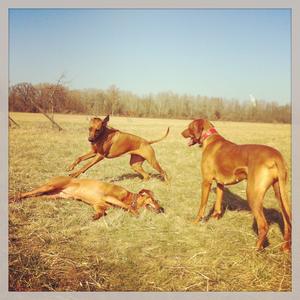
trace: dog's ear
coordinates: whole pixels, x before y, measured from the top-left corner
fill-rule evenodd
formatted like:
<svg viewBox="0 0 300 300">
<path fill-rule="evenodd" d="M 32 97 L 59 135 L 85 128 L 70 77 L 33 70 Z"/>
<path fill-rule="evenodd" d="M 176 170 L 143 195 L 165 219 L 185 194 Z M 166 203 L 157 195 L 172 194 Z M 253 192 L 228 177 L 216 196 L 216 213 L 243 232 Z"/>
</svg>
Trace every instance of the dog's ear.
<svg viewBox="0 0 300 300">
<path fill-rule="evenodd" d="M 91 115 L 87 116 L 86 118 L 89 122 L 94 119 L 97 118 L 94 114 L 93 116 Z"/>
<path fill-rule="evenodd" d="M 106 126 L 109 120 L 110 116 L 108 115 L 103 119 L 102 123 L 103 121 L 104 126 Z"/>
<path fill-rule="evenodd" d="M 201 138 L 202 132 L 204 128 L 204 121 L 202 119 L 198 119 L 193 122 L 193 131 L 196 138 L 199 139 Z"/>
<path fill-rule="evenodd" d="M 153 192 L 147 189 L 144 189 L 140 190 L 138 194 L 142 196 L 146 194 L 151 197 L 154 198 L 154 196 Z"/>
</svg>

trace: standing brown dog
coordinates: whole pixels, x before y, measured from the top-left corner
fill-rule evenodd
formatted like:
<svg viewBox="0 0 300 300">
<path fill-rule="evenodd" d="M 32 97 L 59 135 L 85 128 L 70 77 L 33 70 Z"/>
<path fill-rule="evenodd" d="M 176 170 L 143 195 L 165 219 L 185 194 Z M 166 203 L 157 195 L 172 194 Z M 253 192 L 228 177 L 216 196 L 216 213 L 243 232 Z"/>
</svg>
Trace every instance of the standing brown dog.
<svg viewBox="0 0 300 300">
<path fill-rule="evenodd" d="M 204 119 L 199 119 L 191 122 L 188 126 L 182 133 L 184 138 L 190 138 L 188 145 L 200 144 L 203 148 L 201 167 L 203 180 L 202 181 L 202 192 L 199 211 L 194 223 L 197 223 L 203 219 L 210 190 L 213 181 L 216 181 L 217 185 L 216 202 L 214 208 L 213 217 L 220 218 L 221 214 L 221 208 L 224 189 L 224 185 L 230 185 L 241 181 L 247 178 L 247 199 L 258 226 L 258 239 L 256 245 L 257 250 L 262 249 L 268 232 L 268 226 L 263 211 L 263 203 L 264 195 L 272 184 L 276 197 L 280 202 L 284 224 L 284 239 L 283 250 L 289 252 L 291 249 L 291 215 L 286 188 L 287 176 L 287 168 L 283 158 L 279 151 L 273 148 L 263 145 L 237 145 L 223 138 L 209 121 Z"/>
<path fill-rule="evenodd" d="M 133 170 L 142 175 L 144 180 L 148 180 L 150 177 L 148 173 L 147 174 L 141 166 L 146 159 L 150 165 L 160 173 L 166 182 L 168 178 L 166 172 L 164 171 L 156 160 L 155 153 L 151 145 L 164 139 L 169 134 L 169 127 L 167 130 L 166 134 L 160 139 L 152 141 L 148 141 L 142 138 L 129 133 L 125 133 L 113 128 L 107 127 L 107 124 L 109 120 L 109 116 L 106 116 L 103 121 L 101 118 L 92 118 L 90 122 L 89 131 L 89 142 L 91 142 L 91 151 L 84 155 L 77 158 L 67 169 L 67 171 L 72 171 L 76 165 L 85 160 L 92 158 L 94 158 L 92 161 L 84 166 L 79 170 L 70 174 L 71 177 L 77 177 L 94 165 L 105 158 L 113 158 L 118 157 L 125 153 L 129 153 L 131 155 L 130 164 Z"/>
</svg>

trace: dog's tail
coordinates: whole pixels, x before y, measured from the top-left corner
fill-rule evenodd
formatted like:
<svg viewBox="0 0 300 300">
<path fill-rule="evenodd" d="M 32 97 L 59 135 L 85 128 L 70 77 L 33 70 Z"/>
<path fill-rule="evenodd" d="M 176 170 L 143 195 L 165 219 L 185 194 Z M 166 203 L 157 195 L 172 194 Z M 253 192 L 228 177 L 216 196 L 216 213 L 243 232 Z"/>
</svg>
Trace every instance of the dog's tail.
<svg viewBox="0 0 300 300">
<path fill-rule="evenodd" d="M 150 145 L 151 144 L 156 143 L 161 141 L 162 140 L 166 138 L 169 133 L 169 127 L 168 127 L 166 132 L 165 135 L 161 138 L 156 140 L 148 141 Z"/>
<path fill-rule="evenodd" d="M 282 157 L 281 159 L 276 159 L 276 164 L 278 171 L 278 180 L 280 193 L 282 212 L 284 216 L 287 221 L 289 226 L 291 226 L 291 214 L 290 209 L 288 203 L 288 197 L 286 187 L 288 175 L 287 171 L 287 167 L 285 162 Z"/>
</svg>

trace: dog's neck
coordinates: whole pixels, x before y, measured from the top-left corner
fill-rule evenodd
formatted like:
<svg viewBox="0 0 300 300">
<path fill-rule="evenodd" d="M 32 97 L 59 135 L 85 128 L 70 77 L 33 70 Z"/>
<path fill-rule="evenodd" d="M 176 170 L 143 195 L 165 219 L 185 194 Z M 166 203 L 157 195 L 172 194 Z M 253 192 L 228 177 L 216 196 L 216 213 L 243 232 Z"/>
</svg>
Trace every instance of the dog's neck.
<svg viewBox="0 0 300 300">
<path fill-rule="evenodd" d="M 99 143 L 101 141 L 110 139 L 110 136 L 116 132 L 120 130 L 118 130 L 110 127 L 105 127 L 101 133 L 97 138 L 95 142 L 92 143 L 94 144 Z"/>
<path fill-rule="evenodd" d="M 214 127 L 211 127 L 203 131 L 201 136 L 200 141 L 202 145 L 203 149 L 209 144 L 219 138 L 223 139 L 223 138 L 217 131 Z"/>
<path fill-rule="evenodd" d="M 125 203 L 131 206 L 131 208 L 136 209 L 137 207 L 137 202 L 139 195 L 140 194 L 131 193 L 129 191 L 125 199 L 124 200 Z"/>
<path fill-rule="evenodd" d="M 218 134 L 217 130 L 213 127 L 210 128 L 206 130 L 203 130 L 200 140 L 201 144 L 202 143 L 208 138 L 213 135 L 214 135 Z"/>
</svg>

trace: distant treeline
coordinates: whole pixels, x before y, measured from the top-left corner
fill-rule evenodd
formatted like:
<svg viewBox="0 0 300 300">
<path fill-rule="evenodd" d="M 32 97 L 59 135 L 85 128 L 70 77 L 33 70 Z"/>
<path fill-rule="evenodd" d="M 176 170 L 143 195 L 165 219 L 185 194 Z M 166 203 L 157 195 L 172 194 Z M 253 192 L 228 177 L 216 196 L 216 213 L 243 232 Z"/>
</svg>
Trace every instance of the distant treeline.
<svg viewBox="0 0 300 300">
<path fill-rule="evenodd" d="M 61 84 L 44 84 L 32 85 L 29 83 L 20 83 L 11 87 L 9 91 L 9 110 L 21 112 L 37 112 L 41 109 L 49 113 L 67 113 L 97 115 L 102 115 L 109 114 L 113 115 L 137 117 L 180 118 L 192 119 L 195 118 L 207 118 L 213 120 L 217 119 L 235 121 L 268 122 L 291 123 L 291 106 L 288 104 L 284 105 L 280 105 L 276 102 L 270 102 L 259 100 L 244 102 L 233 99 L 224 99 L 216 97 L 181 95 L 171 92 L 164 92 L 139 96 L 133 93 L 119 90 L 116 86 L 112 86 L 106 90 L 94 89 L 76 90 L 72 90 Z"/>
</svg>

